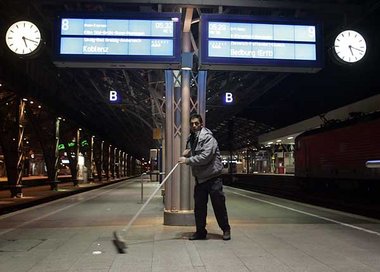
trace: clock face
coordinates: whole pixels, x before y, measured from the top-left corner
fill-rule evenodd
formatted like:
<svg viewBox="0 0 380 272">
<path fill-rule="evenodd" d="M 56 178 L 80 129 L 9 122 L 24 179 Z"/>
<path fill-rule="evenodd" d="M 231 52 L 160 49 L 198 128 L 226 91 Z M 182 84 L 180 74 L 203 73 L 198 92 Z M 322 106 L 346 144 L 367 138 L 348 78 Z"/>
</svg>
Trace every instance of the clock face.
<svg viewBox="0 0 380 272">
<path fill-rule="evenodd" d="M 339 60 L 348 63 L 354 63 L 360 60 L 365 56 L 366 50 L 366 44 L 365 40 L 362 35 L 355 31 L 351 30 L 345 30 L 338 35 L 335 40 L 334 45 L 334 51 Z"/>
<path fill-rule="evenodd" d="M 10 26 L 7 31 L 5 37 L 6 43 L 10 50 L 19 55 L 29 55 L 35 53 L 38 48 L 40 47 L 41 43 L 41 34 L 39 30 L 36 25 L 31 22 L 27 21 L 18 21 Z"/>
</svg>

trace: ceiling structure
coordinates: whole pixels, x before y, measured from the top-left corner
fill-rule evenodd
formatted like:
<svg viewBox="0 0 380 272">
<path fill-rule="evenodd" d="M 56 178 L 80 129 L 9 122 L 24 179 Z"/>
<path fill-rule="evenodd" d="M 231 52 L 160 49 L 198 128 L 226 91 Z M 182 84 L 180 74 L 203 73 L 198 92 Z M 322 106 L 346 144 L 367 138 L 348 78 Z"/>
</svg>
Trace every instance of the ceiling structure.
<svg viewBox="0 0 380 272">
<path fill-rule="evenodd" d="M 1 0 L 0 5 L 1 38 L 7 26 L 19 19 L 29 19 L 41 26 L 45 34 L 46 45 L 42 53 L 34 59 L 18 59 L 6 49 L 3 37 L 0 46 L 0 81 L 6 82 L 2 88 L 38 100 L 59 114 L 75 121 L 78 125 L 86 128 L 136 157 L 144 157 L 151 147 L 157 147 L 158 143 L 152 139 L 152 129 L 164 127 L 165 81 L 164 71 L 155 69 L 58 68 L 53 65 L 54 53 L 53 42 L 54 18 L 62 12 L 180 12 L 184 15 L 186 9 L 193 8 L 193 15 L 191 27 L 194 55 L 198 54 L 198 24 L 200 15 L 206 13 L 216 13 L 314 19 L 322 20 L 324 33 L 325 64 L 322 70 L 314 74 L 267 72 L 251 72 L 209 71 L 207 79 L 206 125 L 214 132 L 222 150 L 234 150 L 245 147 L 255 147 L 259 135 L 320 114 L 367 97 L 380 93 L 380 79 L 376 69 L 380 59 L 379 50 L 380 1 L 341 0 L 331 1 L 301 1 L 297 0 L 271 1 L 240 0 L 230 1 L 205 0 L 199 1 L 127 0 L 83 1 L 37 0 L 33 1 L 15 0 Z M 340 65 L 333 61 L 328 52 L 338 30 L 352 28 L 362 33 L 368 44 L 368 55 L 362 62 L 349 66 Z M 108 95 L 110 90 L 121 90 L 126 102 L 118 106 L 108 104 Z M 225 91 L 233 93 L 236 103 L 229 106 L 223 105 L 221 97 Z M 191 81 L 191 85 L 194 89 L 196 84 Z"/>
</svg>

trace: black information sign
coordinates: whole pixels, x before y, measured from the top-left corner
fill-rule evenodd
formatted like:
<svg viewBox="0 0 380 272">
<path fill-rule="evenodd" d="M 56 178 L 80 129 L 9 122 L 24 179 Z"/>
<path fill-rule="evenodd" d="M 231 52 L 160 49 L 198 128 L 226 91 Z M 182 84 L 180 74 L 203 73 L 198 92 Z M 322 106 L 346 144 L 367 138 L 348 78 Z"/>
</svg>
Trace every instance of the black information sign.
<svg viewBox="0 0 380 272">
<path fill-rule="evenodd" d="M 56 33 L 56 51 L 57 60 L 55 62 L 57 66 L 76 67 L 122 67 L 155 68 L 178 68 L 180 60 L 180 14 L 174 13 L 155 13 L 151 14 L 141 13 L 143 14 L 123 15 L 123 17 L 115 15 L 101 16 L 92 16 L 64 15 L 58 18 Z"/>
<path fill-rule="evenodd" d="M 312 72 L 316 72 L 322 68 L 322 42 L 321 27 L 319 23 L 294 20 L 288 20 L 282 19 L 276 20 L 259 17 L 214 15 L 209 14 L 201 16 L 201 29 L 200 64 L 200 69 L 223 70 L 246 70 Z"/>
</svg>

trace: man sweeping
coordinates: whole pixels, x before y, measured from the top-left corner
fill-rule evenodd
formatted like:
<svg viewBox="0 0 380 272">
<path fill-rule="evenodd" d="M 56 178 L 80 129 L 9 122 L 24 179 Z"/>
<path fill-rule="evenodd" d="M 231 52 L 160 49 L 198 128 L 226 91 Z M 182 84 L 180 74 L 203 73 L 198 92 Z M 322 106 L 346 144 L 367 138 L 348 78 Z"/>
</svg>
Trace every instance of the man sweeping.
<svg viewBox="0 0 380 272">
<path fill-rule="evenodd" d="M 190 117 L 190 126 L 191 132 L 188 138 L 186 149 L 183 153 L 178 162 L 182 164 L 191 165 L 193 175 L 195 178 L 196 184 L 194 190 L 194 201 L 195 205 L 194 210 L 196 226 L 196 232 L 188 240 L 201 240 L 206 239 L 207 235 L 206 224 L 208 196 L 210 196 L 214 212 L 219 226 L 223 232 L 223 240 L 231 240 L 231 229 L 229 224 L 222 181 L 220 177 L 223 167 L 218 144 L 211 131 L 203 126 L 203 122 L 202 118 L 199 114 L 195 114 Z"/>
</svg>

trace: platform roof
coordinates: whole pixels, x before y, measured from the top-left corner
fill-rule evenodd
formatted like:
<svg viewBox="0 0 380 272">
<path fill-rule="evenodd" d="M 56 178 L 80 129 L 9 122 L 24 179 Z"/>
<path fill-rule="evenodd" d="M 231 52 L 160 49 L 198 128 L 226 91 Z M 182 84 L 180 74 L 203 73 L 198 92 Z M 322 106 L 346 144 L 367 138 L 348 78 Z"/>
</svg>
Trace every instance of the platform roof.
<svg viewBox="0 0 380 272">
<path fill-rule="evenodd" d="M 4 98 L 6 91 L 10 91 L 39 100 L 58 113 L 64 115 L 123 149 L 138 157 L 145 157 L 150 148 L 158 145 L 157 141 L 152 139 L 152 128 L 163 126 L 163 105 L 165 100 L 164 72 L 158 69 L 102 68 L 60 68 L 53 64 L 53 47 L 52 43 L 55 16 L 63 12 L 181 12 L 185 14 L 186 8 L 193 8 L 191 29 L 195 54 L 197 54 L 198 34 L 198 19 L 202 13 L 217 13 L 306 19 L 313 18 L 323 22 L 323 30 L 325 67 L 317 73 L 264 72 L 260 71 L 209 71 L 207 78 L 207 107 L 206 124 L 215 134 L 223 150 L 257 146 L 259 135 L 296 123 L 379 93 L 380 89 L 380 79 L 378 72 L 380 37 L 380 1 L 359 1 L 347 0 L 325 1 L 257 1 L 245 0 L 225 1 L 217 0 L 187 1 L 183 0 L 171 1 L 158 0 L 152 1 L 127 1 L 117 0 L 111 1 L 3 0 L 0 3 L 0 23 L 3 37 L 6 26 L 18 19 L 25 18 L 36 21 L 41 25 L 46 36 L 46 45 L 43 53 L 33 60 L 17 59 L 7 51 L 3 38 L 0 49 L 0 81 L 5 83 L 0 89 L 0 99 Z M 333 61 L 329 52 L 336 35 L 340 30 L 350 28 L 360 31 L 368 42 L 368 54 L 364 60 L 354 65 L 341 65 Z M 124 106 L 111 106 L 106 100 L 109 90 L 123 90 L 128 100 Z M 233 93 L 237 102 L 233 105 L 226 106 L 221 103 L 222 89 Z"/>
</svg>

